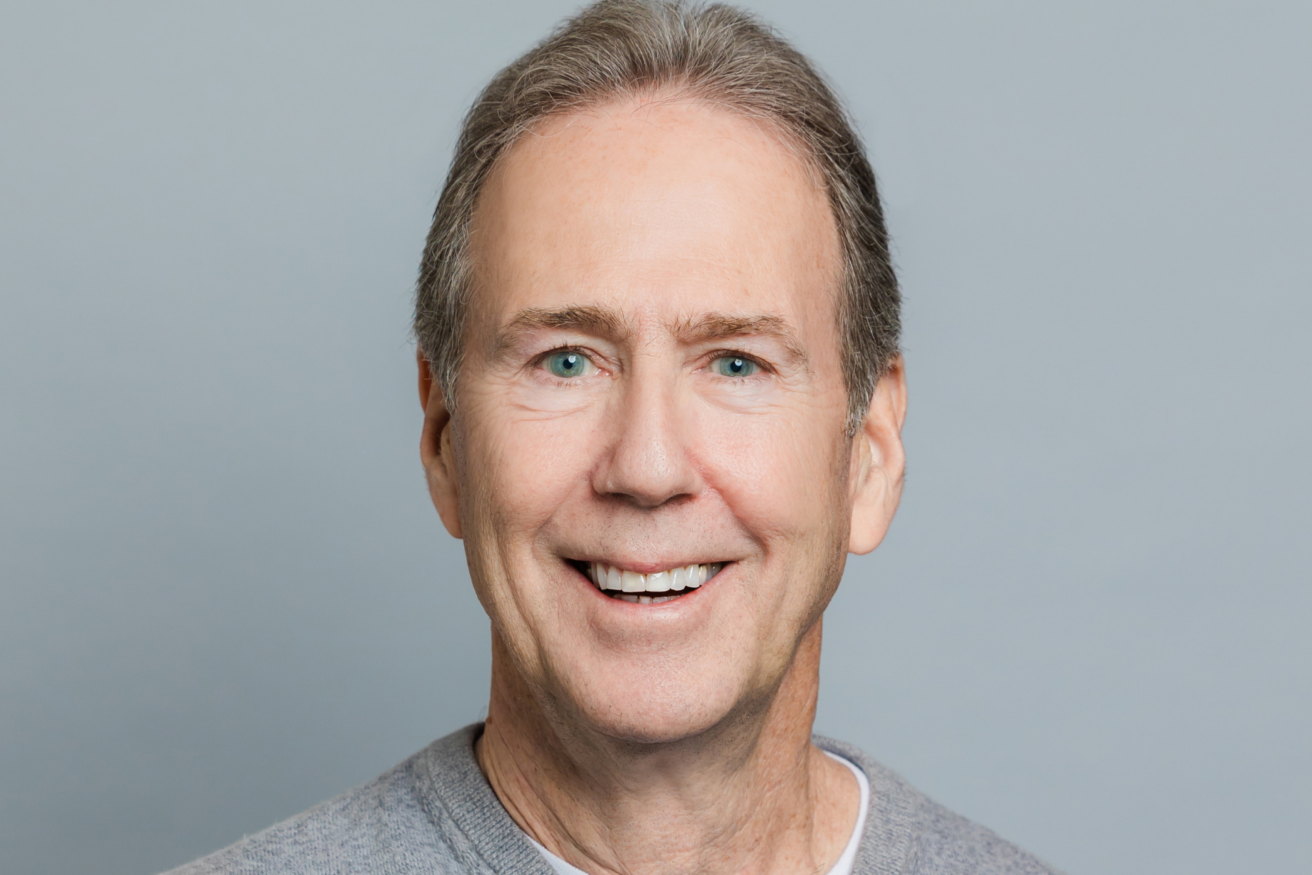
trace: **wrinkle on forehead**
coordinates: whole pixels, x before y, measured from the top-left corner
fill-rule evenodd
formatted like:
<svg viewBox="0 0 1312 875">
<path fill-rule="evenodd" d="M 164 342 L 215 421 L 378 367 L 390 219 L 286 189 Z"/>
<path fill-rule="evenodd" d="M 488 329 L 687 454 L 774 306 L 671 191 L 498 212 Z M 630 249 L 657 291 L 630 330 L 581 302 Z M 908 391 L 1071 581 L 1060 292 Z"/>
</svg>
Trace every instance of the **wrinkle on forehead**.
<svg viewBox="0 0 1312 875">
<path fill-rule="evenodd" d="M 776 336 L 801 363 L 817 339 L 813 326 L 836 324 L 842 265 L 837 228 L 825 190 L 816 185 L 807 164 L 770 125 L 697 99 L 617 102 L 552 117 L 503 156 L 479 199 L 471 240 L 477 332 L 495 348 L 530 329 L 567 328 L 617 334 L 651 306 L 658 308 L 665 328 L 682 339 L 752 334 Z M 834 321 L 812 318 L 832 312 Z"/>
<path fill-rule="evenodd" d="M 471 230 L 476 236 L 487 217 L 488 201 L 502 200 L 509 194 L 518 201 L 533 194 L 516 185 L 513 193 L 506 190 L 508 175 L 522 183 L 526 174 L 539 187 L 569 181 L 568 189 L 558 192 L 570 206 L 599 203 L 596 182 L 602 181 L 632 197 L 652 197 L 654 191 L 642 185 L 647 171 L 666 162 L 672 151 L 684 149 L 677 141 L 681 136 L 700 141 L 699 153 L 715 153 L 754 174 L 766 174 L 774 180 L 771 189 L 778 194 L 801 194 L 824 214 L 836 237 L 837 228 L 824 181 L 809 150 L 772 120 L 745 113 L 738 108 L 696 96 L 675 93 L 663 98 L 624 97 L 553 114 L 539 121 L 500 157 L 486 182 L 475 210 Z M 693 179 L 676 167 L 662 167 L 670 184 L 685 183 Z M 543 167 L 551 167 L 547 179 L 542 176 Z"/>
</svg>

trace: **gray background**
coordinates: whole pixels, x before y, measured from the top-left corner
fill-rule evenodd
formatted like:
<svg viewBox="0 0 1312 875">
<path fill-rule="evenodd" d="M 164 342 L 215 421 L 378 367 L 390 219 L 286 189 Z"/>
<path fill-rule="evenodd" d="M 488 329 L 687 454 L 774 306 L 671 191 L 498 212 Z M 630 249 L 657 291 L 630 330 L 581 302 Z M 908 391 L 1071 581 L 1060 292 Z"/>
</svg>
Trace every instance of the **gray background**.
<svg viewBox="0 0 1312 875">
<path fill-rule="evenodd" d="M 1309 235 L 1312 230 L 1312 5 L 1302 2 L 1010 2 L 760 3 L 757 7 L 818 60 L 849 99 L 881 172 L 905 293 L 911 404 L 907 498 L 885 547 L 852 565 L 828 619 L 820 730 L 859 743 L 933 795 L 1074 873 L 1312 872 L 1312 622 Z M 0 863 L 4 873 L 144 873 L 182 863 L 375 775 L 435 737 L 481 716 L 488 673 L 485 620 L 469 590 L 461 553 L 429 508 L 415 451 L 420 426 L 407 324 L 410 283 L 460 115 L 483 82 L 573 7 L 572 2 L 10 3 L 0 8 Z"/>
</svg>

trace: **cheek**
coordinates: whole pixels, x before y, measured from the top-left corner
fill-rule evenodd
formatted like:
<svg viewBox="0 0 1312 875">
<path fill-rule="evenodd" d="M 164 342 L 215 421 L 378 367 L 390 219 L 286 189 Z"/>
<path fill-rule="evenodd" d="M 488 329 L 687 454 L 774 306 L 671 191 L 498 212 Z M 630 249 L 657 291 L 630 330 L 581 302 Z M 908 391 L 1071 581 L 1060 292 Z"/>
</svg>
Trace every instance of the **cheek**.
<svg viewBox="0 0 1312 875">
<path fill-rule="evenodd" d="M 479 423 L 465 435 L 466 453 L 461 466 L 471 500 L 471 509 L 483 524 L 503 534 L 510 532 L 533 532 L 543 525 L 570 495 L 588 482 L 588 473 L 594 463 L 595 444 L 588 439 L 591 431 L 580 416 L 546 418 L 539 416 L 516 416 L 505 406 L 487 404 L 469 412 L 469 421 Z"/>
<path fill-rule="evenodd" d="M 736 515 L 756 536 L 764 540 L 805 538 L 821 529 L 831 529 L 843 495 L 839 462 L 843 441 L 828 424 L 827 412 L 799 409 L 764 415 L 728 415 L 717 412 L 706 415 L 700 426 L 699 457 L 708 478 Z"/>
</svg>

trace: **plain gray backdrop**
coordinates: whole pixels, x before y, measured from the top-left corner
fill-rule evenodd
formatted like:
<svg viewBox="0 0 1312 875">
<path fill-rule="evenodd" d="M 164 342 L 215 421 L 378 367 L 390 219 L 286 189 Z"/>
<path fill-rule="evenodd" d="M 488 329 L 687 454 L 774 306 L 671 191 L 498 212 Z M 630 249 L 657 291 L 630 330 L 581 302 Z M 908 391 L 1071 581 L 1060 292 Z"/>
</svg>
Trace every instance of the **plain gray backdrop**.
<svg viewBox="0 0 1312 875">
<path fill-rule="evenodd" d="M 901 512 L 883 548 L 851 565 L 827 618 L 819 730 L 858 743 L 932 795 L 1072 873 L 1312 872 L 1312 463 L 1311 5 L 1304 2 L 962 2 L 761 2 L 753 5 L 828 71 L 855 113 L 881 178 L 906 300 L 909 478 Z M 0 870 L 17 875 L 149 873 L 183 863 L 374 776 L 436 737 L 482 716 L 488 679 L 487 622 L 470 590 L 462 553 L 430 508 L 416 452 L 421 421 L 407 321 L 418 255 L 463 110 L 488 78 L 575 8 L 572 2 L 10 2 L 0 8 Z"/>
</svg>

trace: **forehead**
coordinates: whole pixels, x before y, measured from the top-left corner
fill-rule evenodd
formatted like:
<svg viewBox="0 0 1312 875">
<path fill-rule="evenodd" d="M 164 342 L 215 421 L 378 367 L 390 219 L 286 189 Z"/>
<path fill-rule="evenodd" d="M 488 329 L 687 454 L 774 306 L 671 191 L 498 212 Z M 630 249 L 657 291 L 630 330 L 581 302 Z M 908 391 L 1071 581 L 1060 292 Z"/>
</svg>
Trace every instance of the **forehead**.
<svg viewBox="0 0 1312 875">
<path fill-rule="evenodd" d="M 630 311 L 661 311 L 665 317 L 693 317 L 700 310 L 768 312 L 798 323 L 821 322 L 831 331 L 840 261 L 836 228 L 825 192 L 798 150 L 769 126 L 697 99 L 627 100 L 553 117 L 520 139 L 499 162 L 481 194 L 473 222 L 471 245 L 478 291 L 476 308 L 495 316 L 525 309 L 599 302 Z"/>
</svg>

